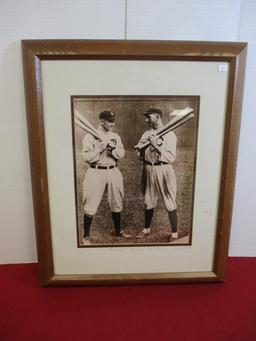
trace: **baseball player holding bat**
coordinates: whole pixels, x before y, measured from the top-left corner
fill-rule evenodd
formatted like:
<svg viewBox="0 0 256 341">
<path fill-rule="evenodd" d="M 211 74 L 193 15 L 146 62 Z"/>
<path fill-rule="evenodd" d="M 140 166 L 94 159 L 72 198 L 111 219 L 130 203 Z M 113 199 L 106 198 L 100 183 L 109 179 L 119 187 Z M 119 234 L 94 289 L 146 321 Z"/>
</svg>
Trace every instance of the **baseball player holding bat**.
<svg viewBox="0 0 256 341">
<path fill-rule="evenodd" d="M 115 124 L 115 113 L 105 110 L 100 113 L 99 118 L 99 125 L 97 129 L 91 126 L 86 128 L 89 133 L 84 136 L 83 143 L 83 148 L 82 153 L 83 159 L 90 165 L 85 175 L 83 186 L 84 218 L 84 228 L 83 245 L 90 244 L 90 228 L 92 221 L 101 201 L 105 188 L 107 188 L 107 196 L 109 205 L 112 212 L 112 217 L 114 224 L 116 236 L 130 237 L 120 229 L 121 213 L 123 206 L 123 197 L 124 193 L 123 184 L 123 177 L 117 165 L 117 161 L 124 157 L 125 151 L 120 136 L 112 131 Z"/>
<path fill-rule="evenodd" d="M 177 189 L 176 180 L 176 176 L 172 164 L 176 157 L 176 148 L 177 140 L 176 135 L 172 130 L 160 137 L 155 133 L 163 126 L 162 117 L 163 116 L 162 111 L 158 108 L 149 108 L 143 115 L 145 116 L 145 120 L 151 128 L 144 133 L 137 145 L 139 158 L 143 163 L 143 171 L 141 183 L 141 187 L 144 199 L 145 212 L 144 210 L 145 223 L 144 228 L 138 236 L 140 238 L 144 237 L 150 233 L 150 227 L 153 216 L 154 208 L 157 206 L 158 192 L 161 196 L 168 214 L 172 232 L 172 239 L 178 238 L 177 227 L 177 216 L 176 193 Z M 146 148 L 139 148 L 149 141 L 149 143 Z"/>
</svg>

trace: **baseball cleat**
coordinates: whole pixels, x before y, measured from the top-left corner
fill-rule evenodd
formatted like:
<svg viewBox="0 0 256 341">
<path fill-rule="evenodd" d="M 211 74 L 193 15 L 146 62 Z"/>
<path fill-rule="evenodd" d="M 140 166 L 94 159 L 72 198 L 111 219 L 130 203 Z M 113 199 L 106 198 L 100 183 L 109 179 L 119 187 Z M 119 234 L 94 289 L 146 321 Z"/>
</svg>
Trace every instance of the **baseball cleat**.
<svg viewBox="0 0 256 341">
<path fill-rule="evenodd" d="M 143 238 L 150 234 L 150 228 L 145 228 L 135 237 L 139 238 Z"/>
<path fill-rule="evenodd" d="M 125 231 L 120 231 L 120 236 L 124 238 L 130 238 L 133 237 L 129 234 L 124 232 Z"/>
<path fill-rule="evenodd" d="M 83 245 L 90 245 L 91 244 L 90 239 L 90 237 L 83 237 L 82 242 Z"/>
<path fill-rule="evenodd" d="M 173 232 L 172 235 L 172 239 L 177 239 L 178 237 L 178 232 Z"/>
</svg>

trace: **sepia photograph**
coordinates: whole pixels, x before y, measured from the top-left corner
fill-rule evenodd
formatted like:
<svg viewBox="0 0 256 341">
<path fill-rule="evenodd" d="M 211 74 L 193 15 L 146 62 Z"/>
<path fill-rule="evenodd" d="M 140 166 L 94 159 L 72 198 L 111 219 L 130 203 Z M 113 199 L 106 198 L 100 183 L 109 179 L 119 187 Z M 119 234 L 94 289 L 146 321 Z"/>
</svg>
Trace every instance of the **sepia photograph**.
<svg viewBox="0 0 256 341">
<path fill-rule="evenodd" d="M 76 201 L 77 239 L 79 247 L 128 246 L 191 245 L 193 229 L 193 206 L 197 137 L 199 114 L 199 96 L 71 96 L 73 138 L 73 147 Z"/>
</svg>

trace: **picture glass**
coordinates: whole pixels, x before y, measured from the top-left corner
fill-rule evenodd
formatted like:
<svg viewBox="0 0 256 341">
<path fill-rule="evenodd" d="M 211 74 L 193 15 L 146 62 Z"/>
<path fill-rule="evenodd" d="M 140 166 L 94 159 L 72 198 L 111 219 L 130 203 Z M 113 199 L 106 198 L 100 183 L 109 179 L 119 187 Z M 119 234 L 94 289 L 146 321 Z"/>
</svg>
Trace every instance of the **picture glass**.
<svg viewBox="0 0 256 341">
<path fill-rule="evenodd" d="M 71 96 L 72 108 L 74 168 L 76 192 L 77 238 L 79 247 L 110 246 L 177 245 L 187 245 L 191 243 L 192 237 L 192 226 L 197 137 L 197 129 L 199 113 L 199 96 Z M 148 142 L 151 136 L 156 136 L 156 146 Z M 142 146 L 146 141 L 146 147 Z"/>
<path fill-rule="evenodd" d="M 48 187 L 54 269 L 56 274 L 105 274 L 209 271 L 213 270 L 220 187 L 228 77 L 229 72 L 227 63 L 226 72 L 219 72 L 219 62 L 89 60 L 59 61 L 42 61 L 42 84 Z M 145 132 L 165 128 L 175 120 L 183 119 L 184 110 L 191 110 L 192 118 L 159 138 L 151 136 L 151 144 L 155 143 L 156 148 L 166 147 L 163 159 L 161 153 L 154 159 L 138 154 L 138 144 Z M 83 155 L 84 147 L 89 153 L 91 147 L 100 141 L 94 135 L 102 124 L 101 113 L 114 117 L 113 135 L 102 150 L 106 154 L 106 149 L 111 147 L 113 156 L 101 162 L 94 156 Z M 145 113 L 152 108 L 157 111 L 151 118 L 151 127 L 148 121 L 150 115 Z M 148 235 L 142 234 L 146 224 L 152 219 Z M 91 141 L 91 145 L 82 144 L 85 138 Z M 162 164 L 152 165 L 144 163 L 157 161 Z M 115 166 L 111 169 L 98 169 L 98 167 Z M 111 187 L 111 178 L 118 186 Z M 89 240 L 84 232 L 86 223 Z M 152 120 L 159 125 L 154 129 Z M 120 142 L 124 150 L 120 155 Z M 95 175 L 86 178 L 88 172 Z M 96 190 L 100 192 L 94 199 Z M 88 201 L 85 206 L 84 195 Z M 171 137 L 167 144 L 168 133 Z M 176 187 L 172 185 L 176 179 Z M 175 218 L 177 228 L 175 232 Z"/>
</svg>

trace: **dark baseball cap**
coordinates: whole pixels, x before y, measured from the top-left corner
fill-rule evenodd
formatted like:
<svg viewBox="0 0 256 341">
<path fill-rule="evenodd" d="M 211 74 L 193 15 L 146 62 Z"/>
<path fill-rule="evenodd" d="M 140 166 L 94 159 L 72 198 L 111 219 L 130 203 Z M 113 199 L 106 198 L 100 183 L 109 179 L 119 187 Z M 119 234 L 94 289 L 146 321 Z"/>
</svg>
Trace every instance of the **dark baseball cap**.
<svg viewBox="0 0 256 341">
<path fill-rule="evenodd" d="M 114 122 L 115 120 L 115 113 L 112 112 L 112 111 L 104 110 L 106 111 L 102 111 L 99 116 L 99 119 L 103 119 L 108 121 L 110 122 Z"/>
<path fill-rule="evenodd" d="M 141 114 L 147 116 L 151 114 L 159 114 L 161 118 L 163 115 L 162 111 L 158 108 L 152 107 L 151 107 L 148 109 L 143 113 Z"/>
</svg>

